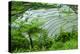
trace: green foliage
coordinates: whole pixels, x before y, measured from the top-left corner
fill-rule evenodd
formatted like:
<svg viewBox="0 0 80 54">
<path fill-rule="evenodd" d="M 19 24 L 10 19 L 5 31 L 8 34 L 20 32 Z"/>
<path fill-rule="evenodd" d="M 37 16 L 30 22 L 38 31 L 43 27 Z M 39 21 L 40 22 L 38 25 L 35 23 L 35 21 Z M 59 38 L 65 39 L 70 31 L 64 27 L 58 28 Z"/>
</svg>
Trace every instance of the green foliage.
<svg viewBox="0 0 80 54">
<path fill-rule="evenodd" d="M 21 2 L 12 2 L 12 4 L 11 8 L 12 6 L 11 11 L 11 24 L 13 22 L 20 26 L 19 28 L 12 28 L 11 26 L 11 52 L 25 52 L 36 51 L 51 50 L 57 50 L 70 49 L 74 49 L 78 48 L 78 32 L 74 30 L 74 29 L 73 27 L 72 32 L 64 32 L 64 30 L 62 29 L 60 30 L 60 34 L 58 34 L 53 37 L 48 36 L 48 34 L 47 30 L 41 28 L 40 26 L 44 24 L 45 23 L 45 19 L 40 18 L 36 18 L 24 21 L 23 23 L 23 21 L 19 22 L 15 21 L 17 22 L 14 22 L 17 18 L 16 14 L 19 14 L 25 12 L 23 11 L 30 9 L 28 8 L 37 9 L 44 8 L 48 9 L 49 8 L 54 8 L 58 6 L 55 4 L 54 5 L 52 4 L 48 5 L 50 4 L 46 3 L 42 4 L 44 3 L 35 3 Z M 25 35 L 22 34 L 25 33 Z M 13 16 L 14 15 L 16 16 Z"/>
<path fill-rule="evenodd" d="M 63 49 L 64 45 L 64 43 L 62 42 L 58 42 L 54 41 L 53 44 L 49 49 L 50 50 L 59 50 Z"/>
<path fill-rule="evenodd" d="M 69 35 L 72 35 L 68 32 L 64 32 L 60 33 L 60 35 L 54 40 L 56 41 L 60 41 L 65 42 L 69 40 L 70 40 L 71 36 Z"/>
<path fill-rule="evenodd" d="M 78 48 L 78 42 L 77 41 L 79 40 L 72 39 L 71 40 L 66 42 L 64 45 L 64 49 L 74 49 Z"/>
<path fill-rule="evenodd" d="M 59 35 L 57 38 L 53 39 L 48 37 L 46 32 L 44 32 L 39 38 L 39 35 L 36 35 L 39 33 L 36 33 L 31 36 L 33 44 L 34 47 L 32 48 L 30 48 L 30 44 L 29 39 L 24 37 L 25 36 L 20 35 L 19 31 L 15 31 L 11 30 L 13 31 L 12 34 L 11 45 L 12 43 L 11 47 L 12 45 L 11 49 L 12 47 L 12 52 L 23 52 L 36 51 L 49 50 L 57 50 L 70 49 L 74 49 L 78 48 L 78 41 L 77 37 L 78 39 L 77 32 L 72 32 L 74 33 L 70 32 L 66 32 L 60 33 L 63 35 Z M 64 39 L 64 35 L 66 38 L 67 39 Z M 72 34 L 75 33 L 75 35 Z M 72 37 L 72 35 L 73 35 L 73 36 Z M 34 37 L 33 38 L 33 36 L 34 36 Z M 61 37 L 60 38 L 60 36 L 61 36 Z M 70 39 L 70 37 L 71 37 L 71 38 Z"/>
<path fill-rule="evenodd" d="M 71 39 L 76 38 L 77 40 L 78 32 L 77 34 L 76 30 L 73 30 L 76 28 L 72 28 L 72 32 L 65 32 L 61 27 L 60 34 L 55 37 L 55 41 L 59 41 L 64 42 L 69 41 Z"/>
<path fill-rule="evenodd" d="M 17 49 L 16 52 L 18 49 L 23 49 L 24 47 L 30 50 L 30 51 L 33 51 L 35 49 L 36 50 L 36 48 L 33 47 L 38 47 L 38 45 L 37 46 L 34 46 L 34 40 L 32 39 L 32 35 L 34 36 L 35 33 L 42 33 L 42 34 L 47 36 L 46 31 L 44 29 L 40 28 L 40 27 L 44 22 L 39 20 L 39 18 L 31 20 L 31 22 L 30 21 L 25 23 L 25 22 L 22 21 L 21 22 L 18 22 L 17 21 L 13 23 L 15 23 L 20 26 L 18 29 L 12 29 L 12 39 L 11 40 L 12 40 L 12 45 L 11 45 L 13 49 L 11 50 L 14 51 L 14 48 Z M 26 35 L 24 35 L 24 36 L 22 35 L 22 33 L 26 33 Z M 26 35 L 28 35 L 27 39 L 25 38 Z M 28 23 L 27 25 L 26 23 Z M 26 39 L 27 41 L 25 41 Z M 19 43 L 19 41 L 21 42 Z M 23 46 L 22 44 L 24 44 Z M 27 47 L 27 45 L 29 46 Z M 15 45 L 16 47 L 14 47 Z M 37 21 L 39 21 L 37 22 Z M 17 39 L 15 40 L 15 39 Z M 18 43 L 16 44 L 16 43 Z M 26 44 L 28 44 L 26 45 Z M 22 37 L 23 36 L 23 37 Z M 23 37 L 24 37 L 24 38 Z M 28 40 L 27 39 L 28 39 Z M 35 41 L 36 42 L 36 41 Z M 27 43 L 26 43 L 27 42 Z M 21 48 L 22 47 L 22 48 Z"/>
<path fill-rule="evenodd" d="M 73 11 L 74 9 L 74 11 L 77 15 L 78 11 L 78 5 L 69 5 L 69 6 Z"/>
<path fill-rule="evenodd" d="M 20 50 L 21 48 L 23 49 L 27 48 L 25 49 L 29 48 L 29 40 L 27 39 L 23 36 L 22 36 L 20 31 L 12 28 L 11 31 L 11 52 L 15 51 L 16 50 Z"/>
<path fill-rule="evenodd" d="M 11 10 L 11 15 L 14 15 L 22 13 L 27 10 L 31 8 L 31 9 L 35 9 L 46 8 L 46 9 L 51 8 L 56 8 L 58 6 L 56 4 L 52 4 L 50 5 L 47 3 L 41 3 L 31 2 L 33 3 L 26 2 L 22 2 L 12 1 L 11 6 L 12 4 L 11 8 L 12 12 Z"/>
<path fill-rule="evenodd" d="M 64 31 L 61 27 L 60 34 L 54 36 L 56 37 L 54 38 L 55 37 L 51 38 L 49 37 L 47 32 L 48 31 L 39 27 L 39 26 L 43 24 L 45 22 L 38 21 L 37 23 L 37 19 L 33 19 L 32 21 L 27 24 L 23 22 L 18 22 L 20 23 L 16 22 L 15 23 L 21 26 L 20 27 L 19 29 L 13 28 L 11 30 L 11 51 L 14 52 L 24 52 L 35 51 L 50 50 L 57 50 L 70 49 L 74 49 L 78 48 L 78 34 L 76 30 L 75 31 L 73 27 L 72 32 L 64 32 Z M 28 34 L 28 37 L 24 37 L 26 36 L 21 34 L 24 33 L 25 31 L 27 36 Z"/>
</svg>

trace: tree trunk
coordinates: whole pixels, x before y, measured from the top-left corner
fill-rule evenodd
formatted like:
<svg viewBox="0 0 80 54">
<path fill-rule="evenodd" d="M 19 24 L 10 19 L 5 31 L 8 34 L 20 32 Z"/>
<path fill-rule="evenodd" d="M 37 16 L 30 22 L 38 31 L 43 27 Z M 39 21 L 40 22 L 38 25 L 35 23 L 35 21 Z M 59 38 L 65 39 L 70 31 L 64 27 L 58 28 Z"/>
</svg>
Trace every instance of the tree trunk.
<svg viewBox="0 0 80 54">
<path fill-rule="evenodd" d="M 29 36 L 29 37 L 31 48 L 33 48 L 33 44 L 32 39 L 30 34 L 28 32 Z"/>
</svg>

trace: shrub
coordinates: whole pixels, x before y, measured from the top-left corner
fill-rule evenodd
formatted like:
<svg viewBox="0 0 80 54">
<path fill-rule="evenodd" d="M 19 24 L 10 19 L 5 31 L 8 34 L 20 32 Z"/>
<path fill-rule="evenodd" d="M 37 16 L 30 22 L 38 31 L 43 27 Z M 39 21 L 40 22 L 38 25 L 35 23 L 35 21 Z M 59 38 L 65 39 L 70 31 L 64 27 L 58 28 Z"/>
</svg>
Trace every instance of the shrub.
<svg viewBox="0 0 80 54">
<path fill-rule="evenodd" d="M 54 42 L 53 45 L 48 49 L 53 50 L 60 50 L 64 45 L 64 43 L 62 42 Z"/>
<path fill-rule="evenodd" d="M 72 40 L 66 42 L 64 45 L 64 49 L 74 49 L 78 48 L 78 41 L 74 39 L 70 39 Z"/>
<path fill-rule="evenodd" d="M 57 41 L 65 42 L 69 40 L 70 40 L 70 36 L 71 36 L 69 32 L 64 32 L 60 33 L 60 35 L 54 40 Z"/>
</svg>

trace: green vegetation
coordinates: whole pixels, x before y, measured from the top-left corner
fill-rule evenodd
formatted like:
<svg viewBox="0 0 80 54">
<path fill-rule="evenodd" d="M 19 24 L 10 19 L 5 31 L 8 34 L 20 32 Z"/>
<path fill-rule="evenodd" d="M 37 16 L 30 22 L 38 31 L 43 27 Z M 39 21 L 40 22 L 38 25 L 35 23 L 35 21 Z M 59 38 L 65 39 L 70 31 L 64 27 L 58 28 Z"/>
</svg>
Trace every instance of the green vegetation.
<svg viewBox="0 0 80 54">
<path fill-rule="evenodd" d="M 13 22 L 19 25 L 20 27 L 19 28 L 15 28 L 11 27 L 11 52 L 25 52 L 38 51 L 42 51 L 46 50 L 44 51 L 51 50 L 60 50 L 73 49 L 77 49 L 78 47 L 78 32 L 73 28 L 71 32 L 65 32 L 62 27 L 61 31 L 60 29 L 60 33 L 54 36 L 48 36 L 48 34 L 47 30 L 44 29 L 39 26 L 43 25 L 45 22 L 45 21 L 43 18 L 42 20 L 39 18 L 37 18 L 33 19 L 29 24 L 27 20 L 24 22 L 23 21 L 19 23 L 18 22 L 14 22 L 18 17 L 19 16 L 23 14 L 25 10 L 28 10 L 30 8 L 34 9 L 47 8 L 55 8 L 58 6 L 55 4 L 50 4 L 50 5 L 47 3 L 42 4 L 44 3 L 37 3 L 33 2 L 35 3 L 23 2 L 12 2 L 11 11 L 11 23 L 13 23 Z M 25 23 L 26 22 L 28 23 Z"/>
<path fill-rule="evenodd" d="M 13 15 L 22 13 L 27 10 L 31 8 L 32 9 L 39 9 L 43 8 L 43 7 L 47 9 L 50 8 L 54 8 L 58 7 L 57 4 L 53 4 L 43 3 L 32 2 L 34 3 L 24 2 L 15 2 L 13 1 L 11 5 L 12 5 L 11 8 L 11 10 L 14 10 L 10 13 Z"/>
<path fill-rule="evenodd" d="M 31 9 L 37 9 L 46 8 L 46 9 L 50 8 L 54 8 L 58 7 L 57 4 L 53 4 L 43 3 L 32 2 L 34 3 L 27 2 L 23 2 L 15 1 L 17 2 L 14 1 L 12 2 L 11 3 L 11 22 L 13 22 L 15 20 L 25 12 L 26 10 Z"/>
<path fill-rule="evenodd" d="M 73 31 L 73 32 L 62 32 L 62 33 L 60 33 L 60 35 L 55 36 L 55 38 L 53 37 L 53 38 L 51 38 L 47 36 L 47 33 L 45 32 L 45 30 L 42 31 L 43 34 L 42 34 L 42 36 L 39 37 L 39 35 L 38 35 L 39 33 L 34 33 L 34 32 L 31 32 L 29 35 L 31 35 L 31 33 L 33 33 L 33 35 L 26 38 L 25 37 L 21 35 L 20 31 L 17 31 L 15 29 L 11 31 L 14 31 L 14 32 L 12 33 L 12 37 L 11 37 L 12 38 L 11 41 L 13 41 L 11 42 L 12 45 L 11 45 L 12 46 L 11 48 L 13 49 L 11 50 L 12 52 L 29 52 L 29 51 L 43 51 L 43 50 L 64 50 L 64 49 L 77 49 L 78 48 L 78 42 L 77 41 L 78 41 L 78 35 L 76 31 Z M 32 29 L 27 31 L 32 31 Z M 35 40 L 32 40 L 34 38 Z M 37 30 L 40 31 L 40 30 Z M 35 28 L 33 27 L 35 29 Z M 34 36 L 32 37 L 32 36 Z M 38 27 L 37 27 L 38 28 Z M 15 30 L 15 31 L 14 30 Z M 43 31 L 44 31 L 44 32 Z M 73 35 L 74 34 L 74 35 Z"/>
</svg>

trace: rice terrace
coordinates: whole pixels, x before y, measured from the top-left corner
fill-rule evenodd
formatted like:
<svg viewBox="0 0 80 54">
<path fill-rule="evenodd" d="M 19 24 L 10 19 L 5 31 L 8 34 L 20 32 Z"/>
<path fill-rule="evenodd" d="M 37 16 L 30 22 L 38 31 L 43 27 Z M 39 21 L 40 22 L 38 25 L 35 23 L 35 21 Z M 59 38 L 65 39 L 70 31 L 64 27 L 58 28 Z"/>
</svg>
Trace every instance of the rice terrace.
<svg viewBox="0 0 80 54">
<path fill-rule="evenodd" d="M 9 29 L 10 36 L 9 34 L 10 40 L 9 38 L 10 44 L 9 42 L 10 47 L 9 48 L 9 52 L 31 52 L 36 51 L 34 52 L 39 51 L 47 51 L 62 50 L 77 49 L 78 47 L 78 11 L 77 13 L 78 9 L 78 5 L 64 4 L 60 4 L 48 3 L 32 2 L 23 2 L 11 1 L 13 2 L 9 2 L 9 13 L 10 11 L 9 15 L 10 14 L 9 18 L 10 20 L 9 24 L 10 30 Z"/>
</svg>

